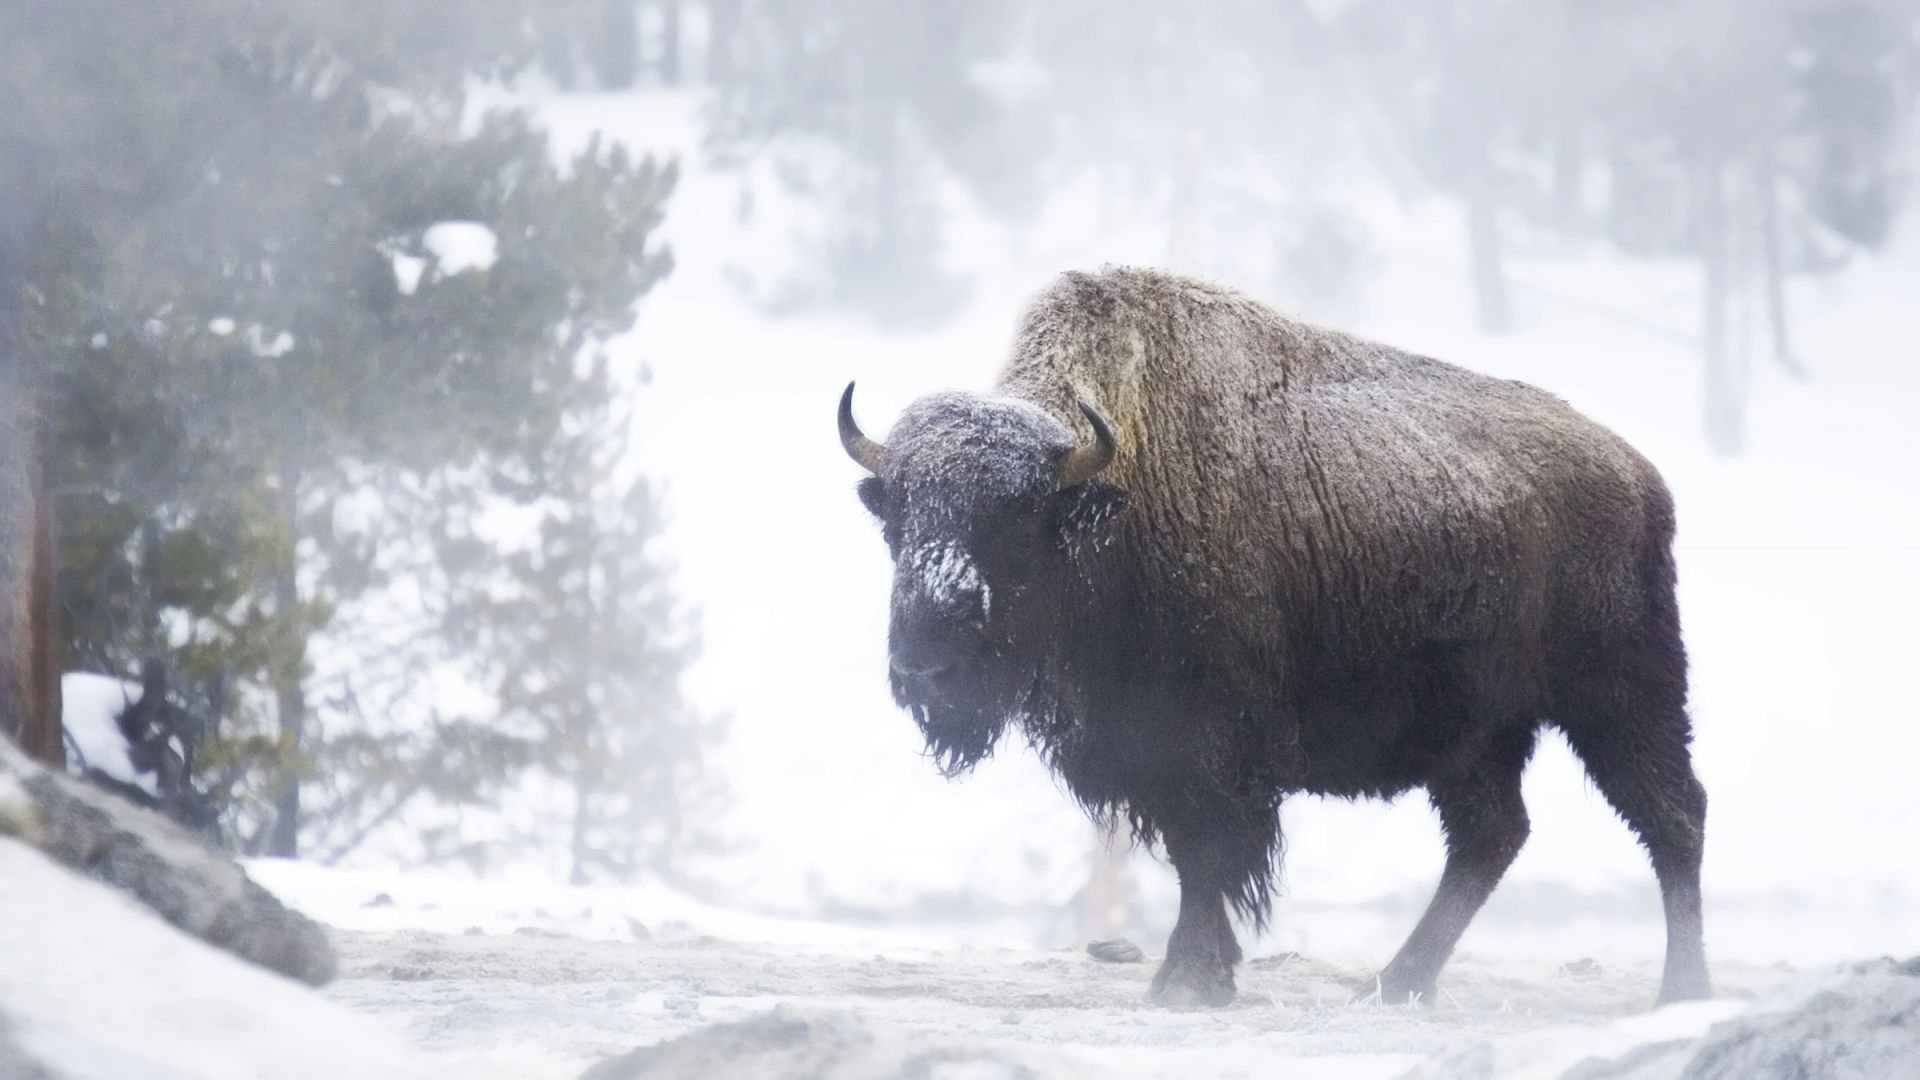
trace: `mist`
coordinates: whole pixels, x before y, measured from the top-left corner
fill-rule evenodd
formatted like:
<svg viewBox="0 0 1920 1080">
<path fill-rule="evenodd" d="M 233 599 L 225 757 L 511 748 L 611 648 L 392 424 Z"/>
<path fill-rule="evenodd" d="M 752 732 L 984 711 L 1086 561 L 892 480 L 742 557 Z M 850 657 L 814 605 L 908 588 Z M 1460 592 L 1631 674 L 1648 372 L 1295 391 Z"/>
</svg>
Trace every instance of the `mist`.
<svg viewBox="0 0 1920 1080">
<path fill-rule="evenodd" d="M 319 923 L 339 975 L 311 993 L 248 992 L 259 971 L 187 938 L 192 921 L 84 898 L 102 879 L 167 910 L 43 827 L 0 827 L 21 881 L 0 895 L 17 972 L 0 978 L 0 1050 L 51 1076 L 268 1075 L 247 1061 L 311 1015 L 380 1049 L 272 1075 L 383 1068 L 395 1075 L 701 1075 L 889 1075 L 924 1045 L 983 1068 L 1043 1075 L 1468 1075 L 1565 1075 L 1587 1058 L 1715 1077 L 1814 1052 L 1795 1032 L 1817 990 L 1852 1003 L 1831 1022 L 1859 1052 L 1807 1075 L 1892 1075 L 1920 1061 L 1920 1046 L 1879 1041 L 1920 998 L 1894 961 L 1920 953 L 1920 866 L 1906 856 L 1920 731 L 1903 676 L 1920 602 L 1919 375 L 1906 334 L 1920 287 L 1920 6 L 1906 0 L 1690 0 L 1681 4 L 1377 0 L 886 3 L 875 0 L 432 0 L 375 8 L 189 0 L 137 12 L 90 1 L 0 8 L 0 727 L 21 749 L 21 791 L 62 776 L 132 824 L 238 865 L 293 917 Z M 1065 273 L 1145 267 L 1219 284 L 1290 318 L 1547 391 L 1644 454 L 1671 489 L 1693 767 L 1708 795 L 1702 887 L 1713 999 L 1656 1009 L 1667 917 L 1647 854 L 1552 726 L 1523 775 L 1530 834 L 1425 1003 L 1400 1007 L 1371 991 L 1441 880 L 1447 841 L 1428 799 L 1284 798 L 1271 919 L 1238 922 L 1238 997 L 1220 1012 L 1155 1008 L 1147 994 L 1184 905 L 1167 851 L 1096 823 L 1017 725 L 976 770 L 948 780 L 888 681 L 895 568 L 832 416 L 847 383 L 874 439 L 928 392 L 993 393 L 1029 303 Z M 187 946 L 233 1052 L 206 1052 L 160 967 Z M 134 1027 L 118 1033 L 82 991 L 105 971 Z M 1093 941 L 1133 945 L 1141 965 L 1089 956 Z"/>
</svg>

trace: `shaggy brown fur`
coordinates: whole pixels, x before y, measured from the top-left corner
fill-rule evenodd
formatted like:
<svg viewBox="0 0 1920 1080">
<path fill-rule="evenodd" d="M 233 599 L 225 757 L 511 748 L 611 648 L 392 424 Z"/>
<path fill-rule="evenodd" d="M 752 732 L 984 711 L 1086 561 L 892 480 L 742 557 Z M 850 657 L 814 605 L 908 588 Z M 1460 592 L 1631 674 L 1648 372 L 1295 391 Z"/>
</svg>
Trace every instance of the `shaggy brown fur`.
<svg viewBox="0 0 1920 1080">
<path fill-rule="evenodd" d="M 1032 304 L 994 396 L 936 395 L 911 406 L 886 442 L 881 474 L 862 493 L 887 525 L 897 562 L 894 612 L 895 690 L 949 762 L 977 761 L 1011 720 L 1096 813 L 1126 813 L 1143 839 L 1161 839 L 1182 880 L 1181 914 L 1153 989 L 1160 1001 L 1224 1003 L 1240 953 L 1222 901 L 1262 922 L 1280 844 L 1276 807 L 1291 792 L 1388 797 L 1424 785 L 1446 828 L 1450 856 L 1435 901 L 1381 980 L 1390 1001 L 1429 994 L 1447 955 L 1527 837 L 1519 780 L 1542 723 L 1561 728 L 1597 784 L 1648 846 L 1665 895 L 1670 932 L 1663 1001 L 1707 994 L 1697 887 L 1706 796 L 1690 770 L 1684 658 L 1674 597 L 1672 502 L 1656 470 L 1619 438 L 1544 392 L 1287 319 L 1223 288 L 1156 272 L 1112 270 L 1067 275 Z M 1119 456 L 1084 492 L 982 496 L 980 491 L 1096 438 L 1080 401 L 1111 417 Z M 1035 541 L 1011 506 L 1063 522 L 1058 550 L 1025 580 L 1002 551 Z M 955 606 L 966 591 L 926 586 L 930 564 L 954 581 L 977 569 L 981 601 Z"/>
</svg>

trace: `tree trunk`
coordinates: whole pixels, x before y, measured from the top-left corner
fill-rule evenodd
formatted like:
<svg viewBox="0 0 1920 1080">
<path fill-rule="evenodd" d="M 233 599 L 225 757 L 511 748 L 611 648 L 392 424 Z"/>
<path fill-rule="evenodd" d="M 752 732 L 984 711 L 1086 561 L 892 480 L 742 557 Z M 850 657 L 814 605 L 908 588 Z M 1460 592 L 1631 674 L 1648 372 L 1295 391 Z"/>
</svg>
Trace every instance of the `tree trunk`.
<svg viewBox="0 0 1920 1080">
<path fill-rule="evenodd" d="M 51 504 L 46 483 L 45 423 L 39 397 L 32 390 L 33 377 L 16 352 L 0 359 L 0 731 L 12 737 L 33 758 L 56 768 L 65 766 L 54 596 L 54 539 Z M 0 325 L 0 340 L 25 338 Z"/>
<path fill-rule="evenodd" d="M 638 72 L 639 29 L 637 0 L 608 0 L 604 7 L 603 23 L 599 40 L 590 46 L 602 89 L 623 90 L 633 88 Z"/>
<path fill-rule="evenodd" d="M 28 618 L 30 649 L 31 696 L 22 746 L 36 759 L 58 770 L 65 766 L 57 613 L 55 589 L 57 567 L 53 510 L 49 480 L 49 423 L 43 413 L 33 419 L 28 474 L 33 485 L 33 549 Z"/>
<path fill-rule="evenodd" d="M 1772 148 L 1768 147 L 1761 152 L 1756 168 L 1756 180 L 1762 260 L 1764 300 L 1775 361 L 1795 378 L 1804 379 L 1808 374 L 1791 349 L 1785 291 L 1779 215 L 1779 182 L 1778 171 Z"/>
<path fill-rule="evenodd" d="M 1695 171 L 1696 205 L 1695 227 L 1702 265 L 1704 396 L 1704 422 L 1708 444 L 1716 454 L 1735 456 L 1743 450 L 1743 394 L 1735 379 L 1730 355 L 1729 312 L 1732 285 L 1729 258 L 1727 198 L 1724 163 L 1719 154 L 1704 153 Z"/>
<path fill-rule="evenodd" d="M 0 732 L 13 737 L 33 758 L 57 767 L 65 765 L 54 598 L 55 543 L 47 473 L 50 466 L 44 380 L 31 349 L 25 304 L 26 275 L 39 200 L 30 164 L 16 147 L 3 141 L 9 157 L 0 163 Z"/>
<path fill-rule="evenodd" d="M 707 81 L 714 86 L 729 83 L 734 75 L 734 47 L 742 17 L 742 0 L 708 0 Z"/>
<path fill-rule="evenodd" d="M 297 858 L 303 764 L 305 708 L 303 680 L 305 661 L 305 637 L 299 628 L 298 557 L 298 501 L 302 473 L 294 425 L 287 424 L 288 441 L 282 452 L 280 484 L 286 542 L 275 584 L 277 613 L 282 636 L 273 665 L 273 680 L 277 703 L 282 758 L 281 765 L 282 786 L 276 805 L 276 814 L 266 853 L 274 857 Z"/>
<path fill-rule="evenodd" d="M 662 83 L 667 86 L 678 86 L 681 75 L 681 6 L 679 0 L 662 0 L 663 9 L 659 69 Z"/>
<path fill-rule="evenodd" d="M 577 886 L 588 884 L 589 880 L 586 869 L 587 847 L 587 829 L 591 811 L 590 804 L 589 781 L 583 769 L 582 774 L 574 778 L 575 805 L 573 815 L 570 849 L 571 853 L 571 871 L 569 877 L 570 884 Z"/>
</svg>

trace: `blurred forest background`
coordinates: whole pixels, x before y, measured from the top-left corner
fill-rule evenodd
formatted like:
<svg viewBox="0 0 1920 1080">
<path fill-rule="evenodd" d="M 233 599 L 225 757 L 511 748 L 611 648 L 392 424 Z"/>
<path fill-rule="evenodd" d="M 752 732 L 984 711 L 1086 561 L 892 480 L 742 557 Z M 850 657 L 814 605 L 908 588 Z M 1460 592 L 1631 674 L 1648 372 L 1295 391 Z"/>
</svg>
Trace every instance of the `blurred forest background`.
<svg viewBox="0 0 1920 1080">
<path fill-rule="evenodd" d="M 382 4 L 5 0 L 0 9 L 0 378 L 39 454 L 11 457 L 10 478 L 51 504 L 58 670 L 111 678 L 132 775 L 110 776 L 70 732 L 61 754 L 238 852 L 340 862 L 385 830 L 406 829 L 413 859 L 485 866 L 560 846 L 574 881 L 668 873 L 722 841 L 724 717 L 690 699 L 681 679 L 700 646 L 695 608 L 659 543 L 672 518 L 634 434 L 638 404 L 658 391 L 628 340 L 648 297 L 700 236 L 659 237 L 684 166 L 610 140 L 560 147 L 515 94 L 697 93 L 703 168 L 770 174 L 807 228 L 791 260 L 737 275 L 738 294 L 767 319 L 827 315 L 894 333 L 939 332 L 983 285 L 953 253 L 986 221 L 1017 246 L 1062 191 L 1106 230 L 1154 222 L 1166 237 L 1160 261 L 1332 320 L 1357 305 L 1385 243 L 1353 191 L 1451 205 L 1475 323 L 1494 336 L 1515 326 L 1515 256 L 1591 250 L 1696 274 L 1691 328 L 1639 327 L 1695 356 L 1698 406 L 1686 437 L 1732 457 L 1749 441 L 1748 389 L 1760 370 L 1818 381 L 1819 364 L 1798 348 L 1789 283 L 1831 276 L 1884 247 L 1911 206 L 1920 148 L 1920 0 L 970 0 L 412 0 Z M 1594 299 L 1560 298 L 1628 325 L 1641 317 Z M 753 431 L 711 416 L 715 440 L 752 439 Z M 755 190 L 741 185 L 734 216 L 756 222 Z"/>
</svg>

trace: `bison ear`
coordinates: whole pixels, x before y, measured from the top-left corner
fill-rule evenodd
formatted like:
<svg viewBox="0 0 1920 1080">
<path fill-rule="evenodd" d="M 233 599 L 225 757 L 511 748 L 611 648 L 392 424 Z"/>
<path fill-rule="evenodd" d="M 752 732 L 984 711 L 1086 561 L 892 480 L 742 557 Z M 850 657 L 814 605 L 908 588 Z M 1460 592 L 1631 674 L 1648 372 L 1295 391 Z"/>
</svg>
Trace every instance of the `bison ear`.
<svg viewBox="0 0 1920 1080">
<path fill-rule="evenodd" d="M 879 478 L 870 476 L 862 479 L 857 485 L 856 491 L 860 500 L 875 517 L 884 519 L 885 485 Z"/>
<path fill-rule="evenodd" d="M 1118 486 L 1096 479 L 1081 483 L 1058 493 L 1055 514 L 1056 526 L 1063 540 L 1069 540 L 1094 532 L 1120 513 L 1127 504 L 1127 493 Z"/>
</svg>

